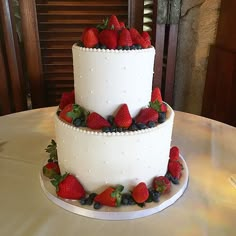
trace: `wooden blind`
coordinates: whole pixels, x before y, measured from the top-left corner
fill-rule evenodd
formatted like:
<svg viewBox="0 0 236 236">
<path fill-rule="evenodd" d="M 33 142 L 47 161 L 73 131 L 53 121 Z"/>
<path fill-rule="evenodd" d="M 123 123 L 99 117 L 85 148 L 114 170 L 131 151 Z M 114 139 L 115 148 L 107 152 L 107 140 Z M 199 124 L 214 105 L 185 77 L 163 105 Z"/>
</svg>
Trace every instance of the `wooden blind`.
<svg viewBox="0 0 236 236">
<path fill-rule="evenodd" d="M 62 92 L 73 90 L 73 76 L 72 53 L 72 45 L 79 40 L 84 28 L 90 26 L 95 26 L 101 23 L 104 19 L 112 14 L 116 14 L 120 20 L 127 22 L 128 14 L 128 0 L 119 0 L 112 1 L 108 0 L 100 1 L 88 1 L 83 0 L 79 1 L 73 0 L 68 1 L 56 0 L 36 0 L 36 8 L 38 27 L 42 64 L 46 101 L 47 106 L 58 104 Z"/>
</svg>

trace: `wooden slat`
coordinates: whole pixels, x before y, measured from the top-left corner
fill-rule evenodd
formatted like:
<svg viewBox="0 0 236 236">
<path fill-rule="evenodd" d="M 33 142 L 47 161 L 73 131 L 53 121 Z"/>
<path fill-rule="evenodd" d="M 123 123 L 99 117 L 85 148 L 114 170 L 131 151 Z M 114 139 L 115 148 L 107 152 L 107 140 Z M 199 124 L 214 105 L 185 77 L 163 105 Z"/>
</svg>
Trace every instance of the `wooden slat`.
<svg viewBox="0 0 236 236">
<path fill-rule="evenodd" d="M 16 33 L 15 24 L 12 5 L 11 1 L 5 0 L 0 0 L 0 12 L 3 32 L 5 51 L 6 51 L 7 65 L 9 73 L 9 77 L 11 86 L 11 93 L 14 111 L 16 112 L 21 111 L 26 109 L 26 99 L 24 81 L 22 68 L 20 58 L 20 53 L 19 46 Z"/>
<path fill-rule="evenodd" d="M 142 32 L 143 30 L 143 24 L 144 6 L 144 0 L 129 0 L 129 19 L 128 26 L 136 28 L 139 32 Z"/>
<path fill-rule="evenodd" d="M 45 104 L 44 97 L 45 97 L 43 81 L 43 75 L 41 61 L 41 56 L 39 44 L 39 39 L 37 23 L 37 18 L 35 10 L 36 8 L 34 0 L 23 0 L 25 1 L 20 1 L 20 5 L 22 21 L 22 27 L 24 43 L 26 45 L 25 49 L 26 61 L 31 91 L 32 107 L 35 108 L 43 107 Z"/>
<path fill-rule="evenodd" d="M 4 60 L 2 43 L 0 39 L 0 41 L 0 79 L 0 92 L 1 96 L 0 103 L 0 115 L 4 115 L 9 114 L 12 112 L 12 108 L 10 96 L 10 89 L 8 83 L 6 68 L 6 65 Z"/>
</svg>

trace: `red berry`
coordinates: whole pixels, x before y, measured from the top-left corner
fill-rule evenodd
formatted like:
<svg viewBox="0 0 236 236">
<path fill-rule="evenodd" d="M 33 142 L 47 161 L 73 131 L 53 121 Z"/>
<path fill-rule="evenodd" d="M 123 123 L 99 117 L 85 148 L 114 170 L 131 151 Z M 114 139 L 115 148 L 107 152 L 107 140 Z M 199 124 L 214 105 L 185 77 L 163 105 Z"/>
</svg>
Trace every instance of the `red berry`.
<svg viewBox="0 0 236 236">
<path fill-rule="evenodd" d="M 170 160 L 168 164 L 168 171 L 172 176 L 173 177 L 179 179 L 180 179 L 182 170 L 182 166 L 180 162 L 178 161 L 172 161 Z"/>
<path fill-rule="evenodd" d="M 129 30 L 125 28 L 123 28 L 120 33 L 118 42 L 118 46 L 122 46 L 123 47 L 128 46 L 132 46 L 133 44 Z"/>
<path fill-rule="evenodd" d="M 69 116 L 69 111 L 70 113 L 73 109 L 74 104 L 69 104 L 67 105 L 66 105 L 60 113 L 59 116 L 61 119 L 69 123 L 72 123 L 72 119 L 73 121 L 72 117 Z"/>
<path fill-rule="evenodd" d="M 114 15 L 113 15 L 109 18 L 108 25 L 108 29 L 116 30 L 120 30 L 121 29 L 120 24 L 116 16 Z"/>
<path fill-rule="evenodd" d="M 59 166 L 57 162 L 48 162 L 43 168 L 43 174 L 47 177 L 51 179 L 55 177 L 56 175 L 60 175 L 60 171 Z"/>
<path fill-rule="evenodd" d="M 162 103 L 160 107 L 161 112 L 167 112 L 167 105 L 164 103 Z"/>
<path fill-rule="evenodd" d="M 143 203 L 147 200 L 149 196 L 149 192 L 147 187 L 145 183 L 144 182 L 140 182 L 139 184 L 135 186 L 132 192 L 132 196 L 135 201 L 135 202 L 139 203 Z"/>
<path fill-rule="evenodd" d="M 67 199 L 80 199 L 85 196 L 85 191 L 83 187 L 80 182 L 76 179 L 76 177 L 70 174 L 65 174 L 67 175 L 62 176 L 57 186 L 57 195 L 60 197 Z"/>
<path fill-rule="evenodd" d="M 64 109 L 65 106 L 69 104 L 71 104 L 75 102 L 75 97 L 74 90 L 70 92 L 64 92 L 62 95 L 59 106 L 60 109 Z"/>
<path fill-rule="evenodd" d="M 95 28 L 90 28 L 86 30 L 83 35 L 83 42 L 84 46 L 88 48 L 92 48 L 96 46 L 98 43 L 98 30 Z"/>
<path fill-rule="evenodd" d="M 171 184 L 171 183 L 167 177 L 163 176 L 157 176 L 159 177 L 155 177 L 153 180 L 153 184 L 152 185 L 155 190 L 161 193 L 166 193 L 170 192 Z"/>
<path fill-rule="evenodd" d="M 95 112 L 93 112 L 89 114 L 87 118 L 87 127 L 93 129 L 98 130 L 96 129 L 101 129 L 105 127 L 109 127 L 111 126 L 110 124 L 107 120 L 97 113 Z"/>
<path fill-rule="evenodd" d="M 179 148 L 175 146 L 174 146 L 172 147 L 171 147 L 169 156 L 170 158 L 170 160 L 177 161 L 179 160 Z"/>
<path fill-rule="evenodd" d="M 117 113 L 114 118 L 114 121 L 117 126 L 123 128 L 128 128 L 132 123 L 132 118 L 129 111 L 127 104 L 123 104 L 119 109 Z"/>
<path fill-rule="evenodd" d="M 141 45 L 142 48 L 148 48 L 149 46 L 148 42 L 146 42 L 142 36 L 140 34 L 135 28 L 131 28 L 130 31 L 131 37 L 134 45 L 135 44 Z"/>
<path fill-rule="evenodd" d="M 143 38 L 147 43 L 150 48 L 151 44 L 151 41 L 149 33 L 146 31 L 144 31 L 144 33 L 143 31 L 141 35 Z"/>
<path fill-rule="evenodd" d="M 158 88 L 160 87 L 155 87 L 152 92 L 151 98 L 151 102 L 159 101 L 157 102 L 162 103 L 163 102 L 160 89 Z"/>
<path fill-rule="evenodd" d="M 125 23 L 123 22 L 119 22 L 120 24 L 120 29 L 126 28 L 125 27 Z"/>
<path fill-rule="evenodd" d="M 136 124 L 137 123 L 141 123 L 146 124 L 151 121 L 156 122 L 158 121 L 158 117 L 159 115 L 157 111 L 152 108 L 145 108 L 141 110 L 135 119 Z"/>
<path fill-rule="evenodd" d="M 102 31 L 101 31 L 99 35 L 99 42 L 103 45 L 104 45 L 109 49 L 116 49 L 117 47 L 118 35 L 117 31 L 113 30 L 106 29 Z"/>
</svg>

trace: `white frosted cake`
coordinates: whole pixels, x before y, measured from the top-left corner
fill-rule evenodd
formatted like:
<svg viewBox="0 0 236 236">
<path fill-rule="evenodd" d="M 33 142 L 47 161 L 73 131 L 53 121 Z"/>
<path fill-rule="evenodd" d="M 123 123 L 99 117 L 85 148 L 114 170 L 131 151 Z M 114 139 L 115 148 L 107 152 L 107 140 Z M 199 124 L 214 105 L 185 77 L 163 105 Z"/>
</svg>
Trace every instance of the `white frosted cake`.
<svg viewBox="0 0 236 236">
<path fill-rule="evenodd" d="M 85 187 L 88 192 L 99 190 L 107 185 L 122 184 L 127 190 L 141 181 L 145 181 L 149 186 L 153 177 L 165 175 L 167 169 L 174 116 L 173 110 L 168 106 L 166 121 L 153 128 L 135 131 L 125 132 L 110 132 L 106 133 L 88 128 L 78 128 L 66 123 L 56 116 L 56 136 L 59 165 L 62 173 L 67 172 L 74 174 Z M 91 112 L 96 111 L 104 117 L 115 113 L 120 104 L 127 103 L 132 117 L 136 116 L 142 107 L 146 107 L 151 99 L 154 57 L 155 51 L 153 47 L 146 49 L 129 51 L 111 50 L 88 49 L 73 45 L 73 50 L 75 97 L 75 102 L 86 108 Z"/>
<path fill-rule="evenodd" d="M 182 168 L 179 162 L 179 152 L 175 147 L 172 151 L 173 161 L 170 162 L 170 154 L 172 131 L 174 119 L 174 112 L 169 105 L 162 101 L 160 88 L 152 88 L 155 49 L 151 45 L 150 38 L 147 32 L 140 33 L 134 28 L 127 28 L 112 15 L 107 25 L 95 28 L 86 28 L 83 33 L 81 42 L 72 45 L 74 76 L 74 88 L 72 92 L 63 93 L 58 110 L 55 116 L 55 125 L 56 143 L 53 139 L 46 151 L 50 153 L 50 159 L 43 169 L 44 175 L 55 180 L 51 181 L 57 188 L 57 195 L 62 198 L 73 199 L 82 199 L 83 204 L 87 204 L 83 197 L 96 193 L 93 198 L 95 202 L 94 208 L 99 209 L 97 204 L 109 206 L 119 206 L 123 198 L 120 194 L 123 188 L 126 193 L 132 194 L 132 201 L 138 204 L 149 200 L 157 201 L 159 194 L 168 192 L 170 188 L 170 180 L 176 183 L 180 177 Z M 79 182 L 75 188 L 74 181 Z M 118 186 L 116 191 L 112 186 Z"/>
</svg>

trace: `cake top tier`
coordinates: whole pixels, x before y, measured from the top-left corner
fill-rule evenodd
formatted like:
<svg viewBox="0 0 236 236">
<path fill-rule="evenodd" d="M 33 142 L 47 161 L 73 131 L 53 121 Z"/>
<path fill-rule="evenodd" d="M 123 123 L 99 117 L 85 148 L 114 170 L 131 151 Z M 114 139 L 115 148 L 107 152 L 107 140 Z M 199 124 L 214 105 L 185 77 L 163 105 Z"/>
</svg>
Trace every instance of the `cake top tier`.
<svg viewBox="0 0 236 236">
<path fill-rule="evenodd" d="M 102 24 L 95 27 L 88 27 L 84 29 L 81 39 L 78 44 L 83 47 L 88 48 L 112 49 L 132 50 L 133 49 L 143 49 L 151 47 L 151 41 L 148 32 L 143 32 L 139 33 L 135 28 L 127 28 L 124 23 L 119 21 L 115 15 L 113 15 L 108 19 L 104 20 Z"/>
</svg>

